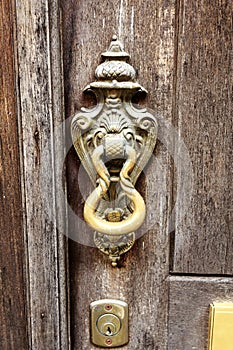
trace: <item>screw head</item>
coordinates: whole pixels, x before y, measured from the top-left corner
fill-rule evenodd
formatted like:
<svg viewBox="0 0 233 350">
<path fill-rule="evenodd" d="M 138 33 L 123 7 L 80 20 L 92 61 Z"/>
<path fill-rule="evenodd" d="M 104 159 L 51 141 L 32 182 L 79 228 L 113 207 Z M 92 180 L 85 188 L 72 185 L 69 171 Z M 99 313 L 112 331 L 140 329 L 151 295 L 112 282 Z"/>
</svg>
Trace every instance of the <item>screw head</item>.
<svg viewBox="0 0 233 350">
<path fill-rule="evenodd" d="M 112 309 L 112 305 L 108 304 L 105 305 L 105 310 L 109 311 L 110 310 Z"/>
<path fill-rule="evenodd" d="M 105 341 L 107 345 L 112 345 L 112 340 L 108 338 L 109 339 L 105 339 L 107 340 Z"/>
</svg>

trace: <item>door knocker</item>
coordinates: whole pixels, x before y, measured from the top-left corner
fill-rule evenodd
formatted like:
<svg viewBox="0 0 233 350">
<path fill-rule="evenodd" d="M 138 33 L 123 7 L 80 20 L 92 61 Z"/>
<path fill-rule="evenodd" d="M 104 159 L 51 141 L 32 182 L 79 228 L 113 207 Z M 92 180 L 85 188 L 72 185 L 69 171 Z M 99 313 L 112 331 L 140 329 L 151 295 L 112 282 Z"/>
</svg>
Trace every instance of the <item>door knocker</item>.
<svg viewBox="0 0 233 350">
<path fill-rule="evenodd" d="M 97 105 L 93 108 L 82 108 L 73 118 L 71 128 L 72 140 L 77 153 L 95 188 L 86 201 L 84 207 L 84 218 L 88 225 L 95 231 L 94 240 L 97 247 L 104 253 L 109 255 L 112 265 L 116 266 L 121 254 L 125 253 L 133 246 L 135 239 L 135 231 L 143 224 L 146 213 L 146 208 L 144 200 L 135 187 L 136 181 L 152 154 L 157 139 L 157 122 L 154 116 L 144 108 L 136 108 L 132 103 L 133 96 L 140 91 L 147 92 L 144 88 L 135 81 L 136 72 L 132 66 L 128 63 L 129 55 L 124 51 L 123 46 L 114 34 L 108 51 L 101 54 L 104 60 L 97 68 L 95 74 L 97 81 L 90 83 L 83 91 L 91 91 L 96 95 Z"/>
</svg>

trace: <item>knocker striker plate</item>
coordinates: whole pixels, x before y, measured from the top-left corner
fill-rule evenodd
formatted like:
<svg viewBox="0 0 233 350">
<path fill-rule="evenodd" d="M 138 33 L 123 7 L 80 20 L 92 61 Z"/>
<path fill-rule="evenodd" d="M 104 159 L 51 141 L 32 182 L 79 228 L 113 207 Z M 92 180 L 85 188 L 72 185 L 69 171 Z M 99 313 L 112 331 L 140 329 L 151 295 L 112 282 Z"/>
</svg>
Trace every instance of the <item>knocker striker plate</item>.
<svg viewBox="0 0 233 350">
<path fill-rule="evenodd" d="M 146 211 L 144 200 L 135 187 L 135 183 L 152 154 L 156 142 L 157 132 L 157 122 L 154 116 L 144 108 L 136 108 L 131 102 L 134 95 L 141 91 L 146 92 L 144 88 L 134 80 L 136 75 L 134 68 L 128 63 L 129 55 L 125 52 L 121 43 L 114 36 L 107 52 L 102 53 L 103 62 L 97 68 L 95 74 L 97 80 L 89 84 L 84 91 L 91 91 L 96 95 L 97 105 L 93 108 L 88 109 L 84 108 L 74 116 L 71 126 L 72 140 L 77 153 L 95 188 L 86 201 L 84 208 L 84 218 L 88 225 L 95 230 L 94 241 L 97 247 L 104 253 L 109 255 L 113 266 L 116 266 L 120 256 L 133 246 L 135 239 L 135 232 L 144 222 Z"/>
</svg>

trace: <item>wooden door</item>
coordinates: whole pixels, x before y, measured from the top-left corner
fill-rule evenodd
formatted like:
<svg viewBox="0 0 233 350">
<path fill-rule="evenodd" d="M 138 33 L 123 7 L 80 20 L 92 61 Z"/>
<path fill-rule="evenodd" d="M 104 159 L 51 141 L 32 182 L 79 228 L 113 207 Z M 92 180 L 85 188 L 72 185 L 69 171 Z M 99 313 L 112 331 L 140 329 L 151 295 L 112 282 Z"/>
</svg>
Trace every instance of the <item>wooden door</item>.
<svg viewBox="0 0 233 350">
<path fill-rule="evenodd" d="M 107 298 L 114 298 L 126 301 L 129 306 L 129 343 L 121 349 L 182 350 L 207 350 L 209 304 L 213 301 L 233 300 L 232 259 L 232 168 L 232 15 L 233 7 L 230 1 L 173 0 L 141 1 L 130 0 L 104 1 L 10 0 L 3 0 L 0 18 L 1 28 L 1 142 L 0 146 L 1 210 L 0 284 L 1 325 L 0 349 L 91 350 L 97 348 L 90 343 L 89 306 L 92 301 Z M 95 68 L 100 62 L 100 54 L 107 49 L 113 34 L 117 34 L 131 58 L 131 63 L 136 69 L 139 81 L 148 91 L 148 99 L 143 103 L 156 112 L 159 125 L 158 141 L 151 161 L 137 183 L 137 187 L 145 199 L 149 214 L 148 221 L 149 229 L 122 258 L 118 268 L 113 268 L 106 257 L 90 244 L 81 244 L 77 236 L 90 237 L 91 231 L 77 220 L 82 214 L 84 201 L 80 192 L 80 164 L 71 142 L 69 126 L 71 116 L 83 106 L 90 106 L 94 102 L 82 94 L 83 88 L 94 79 Z M 87 190 L 92 190 L 86 176 Z"/>
</svg>

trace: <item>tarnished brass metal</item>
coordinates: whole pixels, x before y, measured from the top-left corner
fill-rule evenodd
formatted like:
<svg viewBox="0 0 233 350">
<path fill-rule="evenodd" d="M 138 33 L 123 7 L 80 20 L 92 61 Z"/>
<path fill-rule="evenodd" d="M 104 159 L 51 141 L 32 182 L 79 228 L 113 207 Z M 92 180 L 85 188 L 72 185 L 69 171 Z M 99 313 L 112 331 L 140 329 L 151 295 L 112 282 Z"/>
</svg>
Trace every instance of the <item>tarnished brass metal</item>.
<svg viewBox="0 0 233 350">
<path fill-rule="evenodd" d="M 221 303 L 215 302 L 210 305 L 210 309 L 209 332 L 209 337 L 208 350 L 233 350 L 233 303 L 227 302 Z"/>
<path fill-rule="evenodd" d="M 92 91 L 97 99 L 97 105 L 90 109 L 83 108 L 74 116 L 71 127 L 71 132 L 74 146 L 79 157 L 93 184 L 97 186 L 87 199 L 84 208 L 84 219 L 95 231 L 94 241 L 97 247 L 104 253 L 109 255 L 113 266 L 116 266 L 120 255 L 126 252 L 133 246 L 135 239 L 135 232 L 144 222 L 146 211 L 144 200 L 134 186 L 141 172 L 150 158 L 156 143 L 157 131 L 157 122 L 154 116 L 144 108 L 136 108 L 132 103 L 132 99 L 137 92 L 146 92 L 144 88 L 134 80 L 136 75 L 134 68 L 127 62 L 129 55 L 125 52 L 121 43 L 113 36 L 108 52 L 101 53 L 104 60 L 97 68 L 95 74 L 97 80 L 86 87 L 84 91 Z"/>
<path fill-rule="evenodd" d="M 111 348 L 113 347 L 122 346 L 128 343 L 128 307 L 127 303 L 118 300 L 108 299 L 103 300 L 95 301 L 90 304 L 91 320 L 91 339 L 92 343 L 98 346 L 103 347 L 107 347 Z"/>
</svg>

